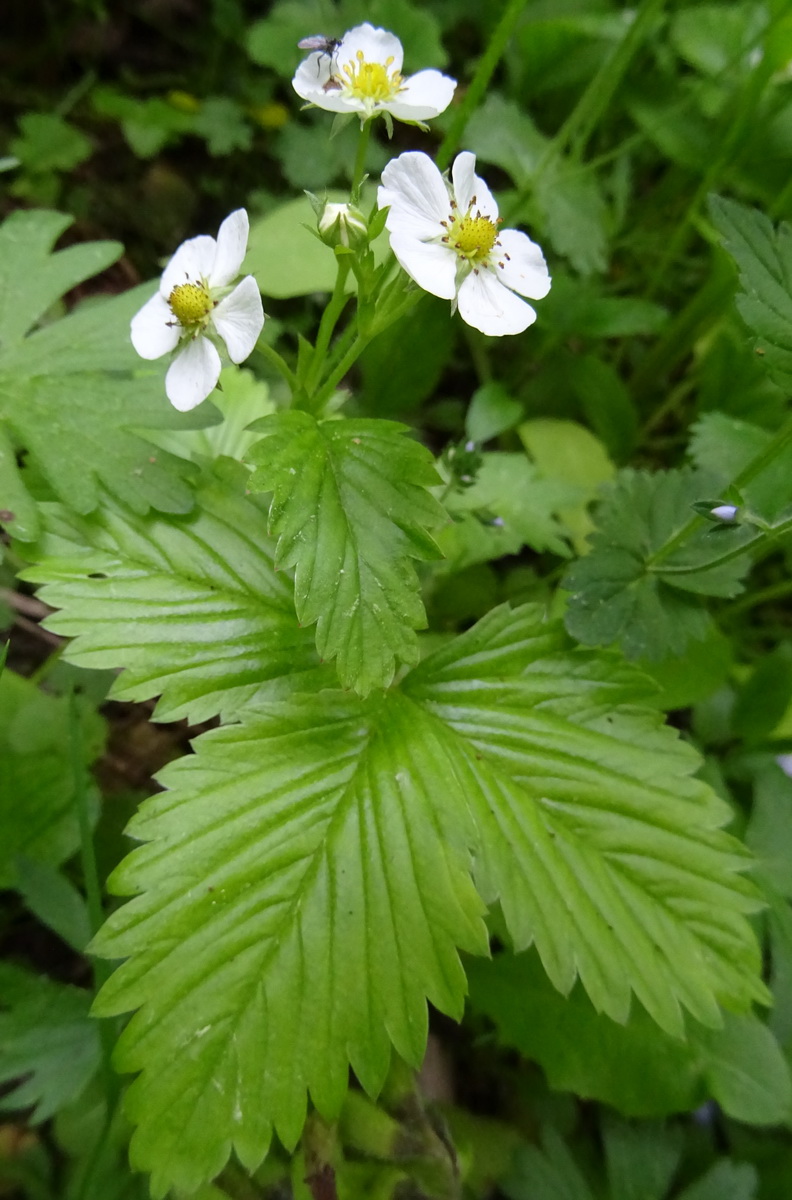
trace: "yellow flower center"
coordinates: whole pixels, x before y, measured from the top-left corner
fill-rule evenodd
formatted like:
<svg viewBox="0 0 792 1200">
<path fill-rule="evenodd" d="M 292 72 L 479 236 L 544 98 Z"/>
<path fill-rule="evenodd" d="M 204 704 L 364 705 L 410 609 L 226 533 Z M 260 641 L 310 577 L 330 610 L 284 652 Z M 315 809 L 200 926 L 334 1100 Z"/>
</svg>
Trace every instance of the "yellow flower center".
<svg viewBox="0 0 792 1200">
<path fill-rule="evenodd" d="M 188 327 L 202 324 L 212 310 L 213 304 L 208 289 L 204 284 L 186 283 L 175 286 L 168 298 L 168 303 L 174 315 L 182 326 Z"/>
<path fill-rule="evenodd" d="M 444 240 L 463 257 L 473 264 L 486 261 L 497 242 L 497 224 L 478 213 L 473 217 L 470 210 L 465 216 L 452 215 L 447 227 L 448 235 Z"/>
<path fill-rule="evenodd" d="M 401 89 L 403 82 L 403 78 L 399 71 L 390 70 L 393 58 L 388 58 L 384 64 L 365 62 L 362 50 L 356 52 L 356 62 L 352 61 L 343 66 L 343 73 L 346 77 L 345 84 L 347 92 L 358 99 L 371 103 L 380 103 L 394 98 Z"/>
</svg>

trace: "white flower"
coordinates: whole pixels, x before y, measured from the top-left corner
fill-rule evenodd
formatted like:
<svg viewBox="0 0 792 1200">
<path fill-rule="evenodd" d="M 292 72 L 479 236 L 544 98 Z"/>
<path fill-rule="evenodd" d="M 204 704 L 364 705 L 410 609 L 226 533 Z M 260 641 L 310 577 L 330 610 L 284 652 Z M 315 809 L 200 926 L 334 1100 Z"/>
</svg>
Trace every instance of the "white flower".
<svg viewBox="0 0 792 1200">
<path fill-rule="evenodd" d="M 294 89 L 302 99 L 320 108 L 337 113 L 356 113 L 363 122 L 380 113 L 386 113 L 401 121 L 420 123 L 435 117 L 447 108 L 455 91 L 456 81 L 431 68 L 405 78 L 402 74 L 403 51 L 399 38 L 387 31 L 365 23 L 350 30 L 332 50 L 317 50 L 300 64 L 292 81 Z"/>
<path fill-rule="evenodd" d="M 490 336 L 521 333 L 537 318 L 534 309 L 519 297 L 544 298 L 552 283 L 540 247 L 521 231 L 499 229 L 498 207 L 485 182 L 475 174 L 475 155 L 467 151 L 458 155 L 452 167 L 450 187 L 432 160 L 423 152 L 406 152 L 386 165 L 378 192 L 378 207 L 390 206 L 386 222 L 392 250 L 404 270 L 425 290 L 441 298 L 450 299 L 468 324 Z"/>
<path fill-rule="evenodd" d="M 156 359 L 179 347 L 166 375 L 165 385 L 168 398 L 179 411 L 189 411 L 203 401 L 215 388 L 221 369 L 220 354 L 210 338 L 215 335 L 221 339 L 232 362 L 241 364 L 252 352 L 265 320 L 259 288 L 253 276 L 248 274 L 233 289 L 230 284 L 238 275 L 246 252 L 249 224 L 246 211 L 240 208 L 228 216 L 220 226 L 217 239 L 203 235 L 185 241 L 170 259 L 162 275 L 158 292 L 140 309 L 131 321 L 131 340 L 137 352 L 145 359 Z"/>
<path fill-rule="evenodd" d="M 728 504 L 722 504 L 710 509 L 710 515 L 714 518 L 728 522 L 733 522 L 737 516 L 738 510 L 737 506 Z"/>
</svg>

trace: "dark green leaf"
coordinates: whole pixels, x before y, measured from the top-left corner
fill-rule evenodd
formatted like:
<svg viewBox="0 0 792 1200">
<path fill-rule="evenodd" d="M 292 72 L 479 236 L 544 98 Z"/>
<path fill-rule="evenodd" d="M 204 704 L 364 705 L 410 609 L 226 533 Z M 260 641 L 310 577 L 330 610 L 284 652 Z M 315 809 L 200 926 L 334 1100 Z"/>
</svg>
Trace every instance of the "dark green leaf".
<svg viewBox="0 0 792 1200">
<path fill-rule="evenodd" d="M 81 1094 L 97 1069 L 100 1056 L 98 1024 L 88 1016 L 92 994 L 84 990 L 38 977 L 9 964 L 0 964 L 0 1084 L 17 1084 L 0 1098 L 0 1110 L 7 1112 L 33 1107 L 32 1120 L 37 1123 L 44 1121 Z"/>
<path fill-rule="evenodd" d="M 712 196 L 710 200 L 710 214 L 721 236 L 725 248 L 734 259 L 739 270 L 742 292 L 737 298 L 737 306 L 743 318 L 755 336 L 754 345 L 775 381 L 788 391 L 792 382 L 792 229 L 784 222 L 776 229 L 763 213 L 722 197 Z"/>
<path fill-rule="evenodd" d="M 751 532 L 741 527 L 719 531 L 717 536 L 699 526 L 671 553 L 653 563 L 654 554 L 690 524 L 694 502 L 713 494 L 713 479 L 685 470 L 650 475 L 625 470 L 609 490 L 597 513 L 597 528 L 591 539 L 591 552 L 568 569 L 562 584 L 571 594 L 565 622 L 571 634 L 587 644 L 608 644 L 618 640 L 628 657 L 652 660 L 684 652 L 689 642 L 703 639 L 710 633 L 707 613 L 689 593 L 731 597 L 741 590 L 741 580 L 750 563 L 743 554 L 720 563 L 721 556 L 750 540 Z"/>
<path fill-rule="evenodd" d="M 69 700 L 42 692 L 26 679 L 6 669 L 0 678 L 0 887 L 16 885 L 16 861 L 19 855 L 55 866 L 67 860 L 78 847 L 80 835 L 75 802 L 75 784 L 70 745 Z M 92 707 L 85 707 L 81 714 L 84 763 L 88 765 L 98 756 L 104 741 L 104 724 Z M 95 788 L 89 789 L 89 803 L 95 813 L 97 800 Z"/>
</svg>

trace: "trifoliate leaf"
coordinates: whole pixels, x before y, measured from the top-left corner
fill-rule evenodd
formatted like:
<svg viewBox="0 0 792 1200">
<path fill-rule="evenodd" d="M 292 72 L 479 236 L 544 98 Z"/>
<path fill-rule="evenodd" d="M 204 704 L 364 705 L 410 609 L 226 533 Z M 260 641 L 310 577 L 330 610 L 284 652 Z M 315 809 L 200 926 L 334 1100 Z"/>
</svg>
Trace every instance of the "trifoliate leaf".
<svg viewBox="0 0 792 1200">
<path fill-rule="evenodd" d="M 148 287 L 85 305 L 60 320 L 34 328 L 61 295 L 116 259 L 121 249 L 116 243 L 88 243 L 52 253 L 50 248 L 71 221 L 57 212 L 19 212 L 12 214 L 0 227 L 0 508 L 14 515 L 4 519 L 18 539 L 31 540 L 38 534 L 36 510 L 15 459 L 25 455 L 64 502 L 79 512 L 89 512 L 98 502 L 98 483 L 142 513 L 151 505 L 166 511 L 187 512 L 193 499 L 184 479 L 194 468 L 148 443 L 142 430 L 150 428 L 187 428 L 204 423 L 204 417 L 180 417 L 165 399 L 160 368 L 133 374 L 142 366 L 129 341 L 129 319 L 143 303 Z"/>
<path fill-rule="evenodd" d="M 0 1098 L 0 1111 L 6 1112 L 33 1107 L 32 1120 L 38 1123 L 50 1117 L 79 1095 L 97 1070 L 100 1058 L 99 1025 L 89 1015 L 91 994 L 81 989 L 38 977 L 8 963 L 0 965 L 0 1085 L 18 1084 Z"/>
<path fill-rule="evenodd" d="M 591 552 L 568 569 L 562 584 L 571 594 L 565 621 L 570 634 L 587 644 L 609 644 L 617 640 L 629 658 L 657 659 L 683 652 L 690 641 L 705 639 L 710 629 L 707 613 L 689 593 L 729 597 L 741 591 L 741 579 L 750 565 L 746 555 L 724 556 L 737 550 L 753 536 L 746 527 L 720 528 L 712 534 L 712 526 L 693 528 L 673 553 L 656 558 L 660 550 L 691 523 L 694 502 L 714 493 L 712 478 L 686 470 L 647 474 L 624 470 L 608 491 L 597 513 L 597 528 L 591 539 Z"/>
<path fill-rule="evenodd" d="M 792 229 L 783 221 L 777 230 L 762 212 L 718 196 L 711 196 L 709 204 L 710 214 L 723 240 L 724 247 L 734 259 L 739 270 L 742 290 L 736 301 L 739 312 L 755 336 L 754 346 L 773 379 L 788 392 L 792 381 Z"/>
<path fill-rule="evenodd" d="M 112 889 L 136 897 L 112 915 L 93 945 L 98 954 L 127 959 L 103 989 L 96 1007 L 105 1015 L 137 1009 L 118 1044 L 118 1068 L 142 1072 L 129 1092 L 133 1164 L 151 1171 L 156 1196 L 174 1184 L 191 1191 L 220 1170 L 232 1149 L 250 1170 L 262 1159 L 273 1125 L 287 1147 L 299 1137 L 309 1093 L 320 1114 L 332 1120 L 341 1108 L 350 1064 L 367 1092 L 375 1093 L 386 1075 L 391 1043 L 410 1064 L 421 1062 L 427 1031 L 426 1000 L 455 1017 L 463 1006 L 465 981 L 456 950 L 486 953 L 482 903 L 499 899 L 513 940 L 521 948 L 533 941 L 555 986 L 568 992 L 579 975 L 595 1006 L 619 1021 L 626 1019 L 632 990 L 665 1029 L 682 1032 L 681 1006 L 715 1024 L 721 999 L 740 1009 L 765 996 L 758 948 L 744 914 L 758 905 L 754 890 L 740 875 L 748 860 L 744 847 L 718 829 L 729 810 L 704 783 L 690 777 L 698 758 L 640 700 L 640 677 L 615 657 L 572 649 L 559 624 L 548 624 L 541 608 L 500 609 L 422 663 L 398 688 L 366 699 L 331 690 L 246 712 L 240 724 L 198 737 L 194 754 L 166 767 L 161 780 L 170 790 L 145 802 L 129 831 L 144 842 L 112 876 Z"/>
<path fill-rule="evenodd" d="M 27 579 L 46 584 L 38 595 L 58 611 L 47 619 L 47 627 L 75 639 L 65 652 L 69 660 L 83 667 L 126 667 L 110 692 L 113 698 L 141 700 L 162 695 L 155 714 L 160 721 L 187 717 L 195 723 L 219 714 L 231 721 L 240 706 L 258 697 L 296 686 L 311 686 L 312 672 L 319 669 L 310 632 L 300 630 L 295 617 L 289 577 L 276 574 L 262 506 L 240 494 L 246 477 L 241 467 L 231 477 L 220 468 L 197 491 L 198 509 L 186 517 L 140 516 L 119 505 L 107 501 L 98 512 L 83 519 L 57 506 L 42 505 L 47 532 L 36 552 L 41 561 L 26 573 Z"/>
<path fill-rule="evenodd" d="M 71 745 L 72 729 L 68 698 L 54 696 L 41 691 L 27 679 L 5 669 L 0 677 L 0 888 L 14 886 L 16 879 L 15 859 L 19 855 L 56 866 L 69 858 L 77 849 L 80 840 Z M 82 707 L 79 715 L 82 756 L 86 767 L 98 756 L 104 741 L 104 724 L 92 707 Z M 97 803 L 96 791 L 92 785 L 89 789 L 89 802 L 95 812 Z"/>
<path fill-rule="evenodd" d="M 408 427 L 392 422 L 365 419 L 318 422 L 305 412 L 291 411 L 257 422 L 256 429 L 266 435 L 247 455 L 258 466 L 249 483 L 250 490 L 273 493 L 269 516 L 270 531 L 278 538 L 275 565 L 295 568 L 295 605 L 301 624 L 316 625 L 316 646 L 323 659 L 335 659 L 342 684 L 364 693 L 390 683 L 398 663 L 415 663 L 419 655 L 415 630 L 426 623 L 412 559 L 439 558 L 439 550 L 427 530 L 444 522 L 446 514 L 426 489 L 439 482 L 428 450 L 403 435 Z"/>
</svg>

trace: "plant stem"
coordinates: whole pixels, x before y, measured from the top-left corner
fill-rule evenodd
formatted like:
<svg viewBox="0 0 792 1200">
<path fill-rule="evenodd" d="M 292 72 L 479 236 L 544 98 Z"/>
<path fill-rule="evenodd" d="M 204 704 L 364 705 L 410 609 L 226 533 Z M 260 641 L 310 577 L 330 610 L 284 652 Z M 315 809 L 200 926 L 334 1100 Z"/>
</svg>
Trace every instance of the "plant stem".
<svg viewBox="0 0 792 1200">
<path fill-rule="evenodd" d="M 333 292 L 322 316 L 313 353 L 312 363 L 305 385 L 306 390 L 309 396 L 321 377 L 324 362 L 337 321 L 347 302 L 346 283 L 350 268 L 349 257 L 345 255 L 337 259 L 337 274 Z"/>
<path fill-rule="evenodd" d="M 737 615 L 757 606 L 777 600 L 782 600 L 792 594 L 792 580 L 786 579 L 749 594 L 740 597 L 729 606 L 728 613 L 729 617 Z"/>
<path fill-rule="evenodd" d="M 714 189 L 724 169 L 732 164 L 746 134 L 752 127 L 756 108 L 763 94 L 772 69 L 764 57 L 753 70 L 742 90 L 735 113 L 721 140 L 719 148 L 712 158 L 682 218 L 677 224 L 660 260 L 648 281 L 646 296 L 650 298 L 657 294 L 669 268 L 685 248 L 690 238 L 695 218 L 701 206 L 710 192 Z"/>
<path fill-rule="evenodd" d="M 297 390 L 296 377 L 283 358 L 274 348 L 260 339 L 256 346 L 256 351 L 260 353 L 275 369 L 284 379 L 288 385 L 292 394 Z"/>
<path fill-rule="evenodd" d="M 609 105 L 631 61 L 664 5 L 666 0 L 642 0 L 624 36 L 608 59 L 603 62 L 576 105 L 554 138 L 551 147 L 551 155 L 558 156 L 574 142 L 574 157 L 581 159 L 586 144 Z"/>
<path fill-rule="evenodd" d="M 509 0 L 502 16 L 491 37 L 486 50 L 478 61 L 475 72 L 461 103 L 455 111 L 453 118 L 437 152 L 436 161 L 441 171 L 447 167 L 458 145 L 472 112 L 477 108 L 489 83 L 508 42 L 526 5 L 528 0 Z"/>
<path fill-rule="evenodd" d="M 368 120 L 363 123 L 360 130 L 351 188 L 351 199 L 353 204 L 357 203 L 364 174 L 365 160 L 371 133 L 372 120 Z"/>
<path fill-rule="evenodd" d="M 399 303 L 384 311 L 365 333 L 358 331 L 355 340 L 333 368 L 313 400 L 312 405 L 314 411 L 320 411 L 338 385 L 367 346 L 377 335 L 405 314 L 419 302 L 424 294 L 416 289 L 407 294 Z"/>
</svg>

